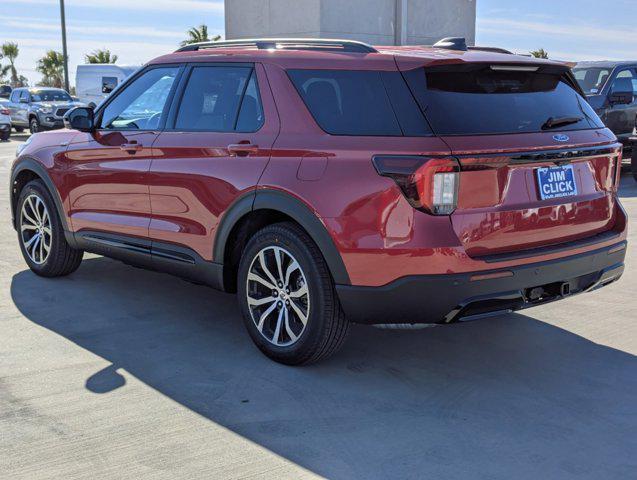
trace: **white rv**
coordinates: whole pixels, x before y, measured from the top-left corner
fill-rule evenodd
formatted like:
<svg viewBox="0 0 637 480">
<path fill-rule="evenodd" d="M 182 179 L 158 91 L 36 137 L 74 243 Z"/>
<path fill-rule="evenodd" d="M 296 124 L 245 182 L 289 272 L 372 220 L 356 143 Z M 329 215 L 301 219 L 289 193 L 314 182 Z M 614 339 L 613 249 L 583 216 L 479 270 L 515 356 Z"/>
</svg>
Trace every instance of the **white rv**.
<svg viewBox="0 0 637 480">
<path fill-rule="evenodd" d="M 137 70 L 140 66 L 128 66 L 112 64 L 86 64 L 77 66 L 75 83 L 76 87 L 76 95 L 80 101 L 85 103 L 90 106 L 96 106 L 105 98 L 120 84 L 129 76 Z"/>
</svg>

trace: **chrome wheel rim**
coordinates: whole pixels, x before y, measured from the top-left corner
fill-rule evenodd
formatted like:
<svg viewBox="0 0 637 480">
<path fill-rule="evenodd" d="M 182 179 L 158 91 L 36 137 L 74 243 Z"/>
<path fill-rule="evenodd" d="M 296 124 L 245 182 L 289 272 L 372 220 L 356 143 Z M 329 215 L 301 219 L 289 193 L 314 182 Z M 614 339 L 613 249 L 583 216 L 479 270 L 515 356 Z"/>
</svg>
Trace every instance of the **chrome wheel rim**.
<svg viewBox="0 0 637 480">
<path fill-rule="evenodd" d="M 252 321 L 259 332 L 267 341 L 276 346 L 283 347 L 292 345 L 300 338 L 306 327 L 310 312 L 310 298 L 306 277 L 298 262 L 290 252 L 280 247 L 271 246 L 263 249 L 255 256 L 249 268 L 246 289 L 246 298 Z"/>
<path fill-rule="evenodd" d="M 25 199 L 22 205 L 20 217 L 20 235 L 23 246 L 27 254 L 31 261 L 39 265 L 45 263 L 50 253 L 52 238 L 50 216 L 45 204 L 39 196 L 32 194 Z"/>
</svg>

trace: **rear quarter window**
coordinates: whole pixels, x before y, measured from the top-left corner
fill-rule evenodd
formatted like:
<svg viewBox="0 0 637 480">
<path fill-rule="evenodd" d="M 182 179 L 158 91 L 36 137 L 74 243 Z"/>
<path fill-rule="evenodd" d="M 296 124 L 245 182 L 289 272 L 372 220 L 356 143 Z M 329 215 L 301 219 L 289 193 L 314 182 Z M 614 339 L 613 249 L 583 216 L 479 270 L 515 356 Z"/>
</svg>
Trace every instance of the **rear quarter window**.
<svg viewBox="0 0 637 480">
<path fill-rule="evenodd" d="M 424 117 L 399 72 L 324 70 L 288 70 L 288 75 L 316 122 L 325 132 L 335 135 L 368 136 L 417 136 L 430 135 L 431 132 Z"/>
</svg>

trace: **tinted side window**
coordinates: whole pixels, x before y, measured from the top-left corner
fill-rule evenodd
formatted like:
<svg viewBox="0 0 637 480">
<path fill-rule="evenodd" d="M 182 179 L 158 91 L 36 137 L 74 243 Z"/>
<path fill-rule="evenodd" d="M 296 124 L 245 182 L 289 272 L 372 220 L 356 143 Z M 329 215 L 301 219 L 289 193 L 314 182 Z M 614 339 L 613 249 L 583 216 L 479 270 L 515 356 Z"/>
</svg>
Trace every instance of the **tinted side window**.
<svg viewBox="0 0 637 480">
<path fill-rule="evenodd" d="M 383 84 L 380 72 L 374 71 L 312 70 L 288 70 L 289 76 L 319 126 L 328 133 L 336 135 L 351 135 L 400 136 L 402 132 Z"/>
<path fill-rule="evenodd" d="M 381 75 L 395 114 L 399 121 L 402 131 L 405 136 L 428 136 L 433 134 L 423 114 L 411 93 L 400 72 L 382 72 Z"/>
<path fill-rule="evenodd" d="M 632 86 L 633 93 L 637 96 L 637 77 L 633 70 L 628 69 L 622 71 L 618 73 L 615 79 L 611 88 L 611 92 L 620 91 L 629 91 Z"/>
<path fill-rule="evenodd" d="M 26 99 L 28 102 L 30 98 L 30 95 L 28 91 L 28 90 L 23 90 L 21 93 L 20 98 L 22 99 Z"/>
<path fill-rule="evenodd" d="M 10 96 L 10 101 L 13 103 L 18 103 L 20 96 L 20 91 L 18 90 L 13 90 Z"/>
<path fill-rule="evenodd" d="M 185 130 L 227 132 L 234 131 L 242 96 L 246 89 L 246 85 L 252 71 L 251 67 L 233 67 L 204 66 L 193 68 L 183 94 L 177 115 L 175 126 L 175 130 Z"/>
<path fill-rule="evenodd" d="M 253 70 L 242 100 L 240 110 L 237 121 L 236 130 L 240 132 L 255 132 L 263 125 L 264 119 L 262 106 L 260 98 L 256 76 L 256 72 Z"/>
<path fill-rule="evenodd" d="M 164 67 L 150 69 L 142 74 L 124 88 L 106 107 L 102 112 L 101 128 L 110 129 L 154 129 L 159 127 L 161 117 L 166 109 L 166 103 L 179 69 L 175 67 Z"/>
</svg>

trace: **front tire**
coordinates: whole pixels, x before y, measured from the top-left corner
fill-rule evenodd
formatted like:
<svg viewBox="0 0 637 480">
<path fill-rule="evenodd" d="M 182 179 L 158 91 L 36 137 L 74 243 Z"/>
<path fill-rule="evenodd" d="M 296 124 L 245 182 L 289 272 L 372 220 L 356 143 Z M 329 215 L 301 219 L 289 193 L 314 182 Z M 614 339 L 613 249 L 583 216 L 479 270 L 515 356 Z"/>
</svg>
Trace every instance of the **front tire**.
<svg viewBox="0 0 637 480">
<path fill-rule="evenodd" d="M 40 123 L 37 117 L 32 117 L 29 123 L 29 129 L 31 134 L 33 134 L 37 133 L 41 130 Z"/>
<path fill-rule="evenodd" d="M 291 365 L 309 364 L 326 358 L 338 350 L 347 336 L 349 325 L 341 308 L 327 265 L 320 251 L 306 232 L 293 223 L 285 222 L 265 227 L 254 235 L 245 248 L 240 262 L 238 276 L 238 298 L 245 325 L 253 341 L 262 352 L 270 358 L 281 363 Z"/>
<path fill-rule="evenodd" d="M 32 180 L 21 190 L 17 205 L 15 215 L 18 232 L 19 245 L 23 256 L 30 269 L 38 275 L 45 277 L 54 277 L 67 275 L 75 271 L 82 261 L 83 251 L 72 248 L 66 241 L 61 221 L 50 193 L 42 181 L 38 180 Z"/>
</svg>

